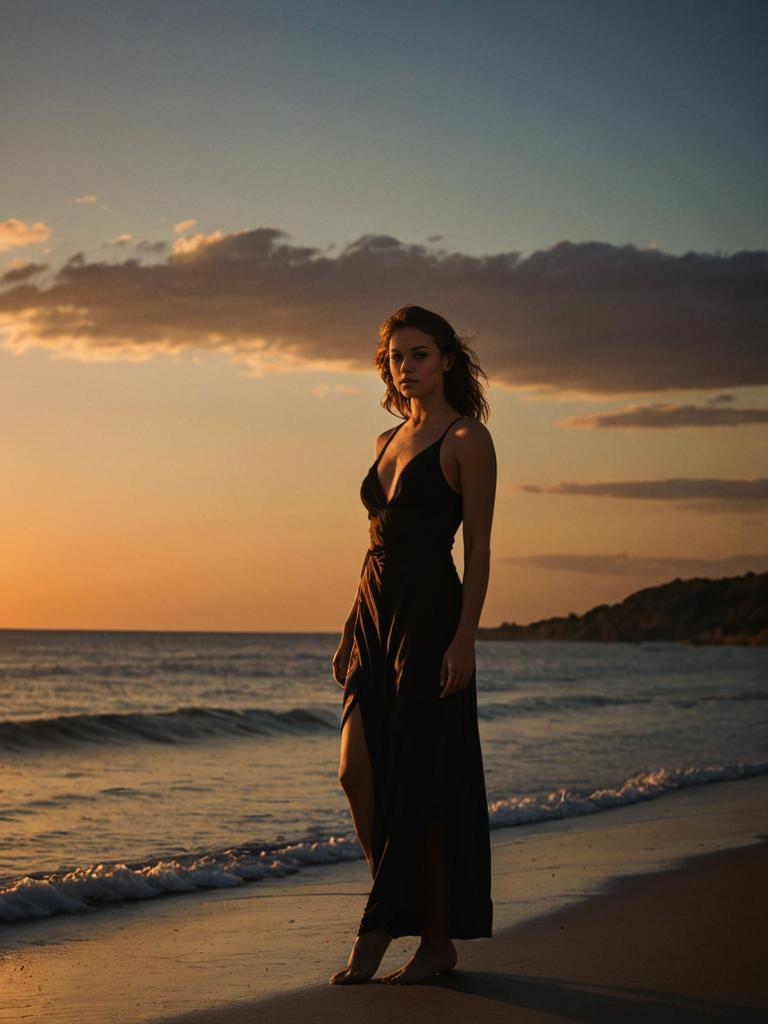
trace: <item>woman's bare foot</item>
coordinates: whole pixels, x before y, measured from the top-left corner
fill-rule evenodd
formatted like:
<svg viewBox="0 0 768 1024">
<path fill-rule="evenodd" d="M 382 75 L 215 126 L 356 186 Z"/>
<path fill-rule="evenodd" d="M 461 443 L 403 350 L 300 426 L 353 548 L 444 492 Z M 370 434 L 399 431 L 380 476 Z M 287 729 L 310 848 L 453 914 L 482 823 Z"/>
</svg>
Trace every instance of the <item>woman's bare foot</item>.
<svg viewBox="0 0 768 1024">
<path fill-rule="evenodd" d="M 431 945 L 422 938 L 420 945 L 411 958 L 398 970 L 380 978 L 383 983 L 402 984 L 409 984 L 419 982 L 431 977 L 436 974 L 453 970 L 457 961 L 457 953 L 454 945 L 449 939 L 447 945 L 436 948 Z"/>
<path fill-rule="evenodd" d="M 329 984 L 349 984 L 360 983 L 370 980 L 377 969 L 391 941 L 391 936 L 380 928 L 357 936 L 346 967 L 335 973 L 329 978 Z"/>
</svg>

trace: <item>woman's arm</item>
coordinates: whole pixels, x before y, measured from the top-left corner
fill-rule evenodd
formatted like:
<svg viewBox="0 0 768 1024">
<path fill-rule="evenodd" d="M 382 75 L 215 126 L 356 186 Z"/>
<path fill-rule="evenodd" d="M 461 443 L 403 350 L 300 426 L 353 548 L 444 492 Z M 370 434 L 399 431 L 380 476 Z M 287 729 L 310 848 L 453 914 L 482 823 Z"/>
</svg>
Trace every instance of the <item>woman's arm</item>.
<svg viewBox="0 0 768 1024">
<path fill-rule="evenodd" d="M 462 497 L 463 522 L 464 563 L 462 612 L 456 634 L 475 637 L 488 585 L 490 568 L 490 540 L 495 498 L 497 468 L 494 448 L 490 433 L 478 420 L 462 439 L 457 437 L 457 458 Z"/>
<path fill-rule="evenodd" d="M 462 498 L 463 520 L 464 560 L 462 607 L 460 619 L 453 639 L 444 656 L 442 678 L 444 696 L 466 685 L 474 669 L 474 642 L 488 585 L 490 569 L 490 539 L 495 498 L 497 469 L 495 453 L 490 433 L 480 421 L 474 421 L 472 426 L 456 432 L 456 447 Z"/>
<path fill-rule="evenodd" d="M 358 597 L 357 594 L 355 600 L 345 622 L 342 632 L 346 634 L 351 631 L 355 621 L 358 605 Z M 362 575 L 370 555 L 370 548 L 366 550 L 366 551 L 363 561 L 360 575 Z"/>
<path fill-rule="evenodd" d="M 354 641 L 354 628 L 357 615 L 359 592 L 360 588 L 342 629 L 341 638 L 332 660 L 332 673 L 335 680 L 340 686 L 344 686 Z M 369 548 L 364 557 L 362 569 L 364 569 L 370 554 Z"/>
</svg>

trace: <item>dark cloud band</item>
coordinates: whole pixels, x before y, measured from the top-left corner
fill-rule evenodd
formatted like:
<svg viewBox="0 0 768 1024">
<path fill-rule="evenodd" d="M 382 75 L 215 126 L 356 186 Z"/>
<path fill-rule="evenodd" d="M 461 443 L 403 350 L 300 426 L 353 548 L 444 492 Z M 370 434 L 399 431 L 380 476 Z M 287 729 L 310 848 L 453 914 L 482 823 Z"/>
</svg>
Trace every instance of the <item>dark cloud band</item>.
<svg viewBox="0 0 768 1024">
<path fill-rule="evenodd" d="M 76 340 L 79 353 L 114 351 L 209 349 L 245 359 L 370 370 L 379 323 L 395 308 L 412 301 L 441 311 L 461 333 L 470 335 L 486 372 L 497 385 L 556 394 L 611 395 L 768 384 L 768 251 L 745 251 L 730 255 L 689 253 L 679 256 L 628 245 L 562 242 L 524 258 L 514 252 L 481 257 L 405 243 L 389 236 L 365 235 L 332 257 L 313 248 L 292 245 L 277 229 L 261 228 L 232 234 L 178 239 L 171 253 L 161 262 L 90 262 L 77 253 L 45 283 L 31 281 L 39 269 L 6 274 L 0 298 L 0 327 L 14 348 L 41 345 L 65 348 Z"/>
</svg>

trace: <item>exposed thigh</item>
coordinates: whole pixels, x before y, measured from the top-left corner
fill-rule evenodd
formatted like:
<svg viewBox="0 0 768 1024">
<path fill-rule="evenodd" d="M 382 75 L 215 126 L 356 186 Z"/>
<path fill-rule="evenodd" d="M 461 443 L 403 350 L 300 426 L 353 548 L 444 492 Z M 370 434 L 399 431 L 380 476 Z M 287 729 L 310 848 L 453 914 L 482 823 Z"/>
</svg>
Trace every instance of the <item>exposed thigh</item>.
<svg viewBox="0 0 768 1024">
<path fill-rule="evenodd" d="M 345 721 L 341 736 L 341 743 L 339 775 L 356 778 L 369 776 L 371 770 L 360 707 L 358 699 L 355 703 Z"/>
</svg>

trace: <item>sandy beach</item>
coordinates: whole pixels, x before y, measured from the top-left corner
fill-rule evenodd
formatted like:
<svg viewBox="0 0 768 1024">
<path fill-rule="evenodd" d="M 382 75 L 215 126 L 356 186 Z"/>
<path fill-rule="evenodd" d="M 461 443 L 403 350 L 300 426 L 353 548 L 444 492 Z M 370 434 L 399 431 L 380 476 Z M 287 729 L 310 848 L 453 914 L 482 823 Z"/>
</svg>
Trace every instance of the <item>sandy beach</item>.
<svg viewBox="0 0 768 1024">
<path fill-rule="evenodd" d="M 524 925 L 505 930 L 485 946 L 462 949 L 462 966 L 454 975 L 417 985 L 395 987 L 374 982 L 347 988 L 320 986 L 239 1006 L 175 1017 L 174 1024 L 243 1024 L 251 1020 L 326 1023 L 363 1018 L 371 1024 L 388 1024 L 393 1020 L 434 1022 L 495 1021 L 537 1022 L 542 1021 L 638 1022 L 763 1021 L 768 1005 L 764 928 L 768 891 L 768 844 L 763 844 L 691 858 L 684 867 L 653 875 L 634 876 L 614 886 L 606 894 Z"/>
<path fill-rule="evenodd" d="M 326 977 L 345 963 L 369 884 L 363 860 L 303 870 L 298 875 L 237 888 L 133 903 L 92 913 L 4 927 L 0 935 L 0 1021 L 118 1024 L 161 1021 L 183 1024 L 233 1024 L 253 1020 L 335 1021 L 363 1013 L 370 1020 L 511 1020 L 668 1021 L 757 1019 L 757 1008 L 768 1008 L 764 929 L 768 867 L 768 776 L 680 789 L 661 798 L 586 816 L 493 831 L 494 938 L 456 942 L 460 960 L 455 974 L 422 985 L 396 988 L 371 982 L 361 986 L 329 987 Z M 394 940 L 379 970 L 380 975 L 402 963 L 419 943 L 415 938 Z"/>
</svg>

